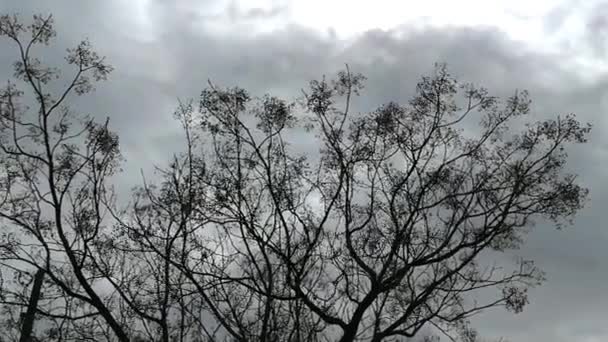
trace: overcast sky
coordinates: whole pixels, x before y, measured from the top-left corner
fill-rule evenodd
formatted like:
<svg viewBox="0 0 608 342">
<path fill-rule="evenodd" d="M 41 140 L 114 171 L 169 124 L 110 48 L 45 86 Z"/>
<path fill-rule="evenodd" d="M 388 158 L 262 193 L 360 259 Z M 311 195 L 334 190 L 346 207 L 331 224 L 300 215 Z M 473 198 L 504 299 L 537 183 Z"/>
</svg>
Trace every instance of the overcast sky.
<svg viewBox="0 0 608 342">
<path fill-rule="evenodd" d="M 101 118 L 109 116 L 113 128 L 119 132 L 126 161 L 122 183 L 127 184 L 139 176 L 138 170 L 166 160 L 182 143 L 179 127 L 171 115 L 179 98 L 196 97 L 209 80 L 223 86 L 242 86 L 257 96 L 268 92 L 289 97 L 294 95 L 311 79 L 335 72 L 346 63 L 369 78 L 360 104 L 371 108 L 389 100 L 407 102 L 420 75 L 431 71 L 434 62 L 445 62 L 460 79 L 484 85 L 497 95 L 512 94 L 515 89 L 529 89 L 534 102 L 533 120 L 573 112 L 582 120 L 593 122 L 594 128 L 590 143 L 572 152 L 570 167 L 591 190 L 591 202 L 580 214 L 572 227 L 559 231 L 548 225 L 538 225 L 519 254 L 534 259 L 547 273 L 547 283 L 531 292 L 531 303 L 523 313 L 515 315 L 498 310 L 486 312 L 476 320 L 478 329 L 487 337 L 503 336 L 514 342 L 549 341 L 587 342 L 608 341 L 608 234 L 603 213 L 608 194 L 605 174 L 608 167 L 608 122 L 605 115 L 608 104 L 608 2 L 599 0 L 510 0 L 500 1 L 478 0 L 383 0 L 365 1 L 343 0 L 256 0 L 240 1 L 208 0 L 140 0 L 68 1 L 0 0 L 0 13 L 19 13 L 28 18 L 34 13 L 53 13 L 59 35 L 56 44 L 44 52 L 44 61 L 59 61 L 66 48 L 87 37 L 116 69 L 109 81 L 98 85 L 95 95 L 75 101 L 79 108 Z M 3 40 L 0 44 L 0 74 L 2 81 L 10 76 L 6 62 L 14 57 Z"/>
</svg>

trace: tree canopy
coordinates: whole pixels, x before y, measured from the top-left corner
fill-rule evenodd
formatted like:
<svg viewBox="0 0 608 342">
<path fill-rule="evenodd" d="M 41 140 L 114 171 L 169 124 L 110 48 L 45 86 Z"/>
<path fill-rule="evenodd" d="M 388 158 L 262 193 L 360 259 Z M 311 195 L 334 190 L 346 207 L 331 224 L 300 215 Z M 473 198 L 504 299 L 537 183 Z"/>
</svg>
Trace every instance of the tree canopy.
<svg viewBox="0 0 608 342">
<path fill-rule="evenodd" d="M 534 122 L 528 93 L 522 90 L 503 100 L 491 95 L 487 89 L 456 80 L 443 63 L 417 82 L 414 96 L 405 103 L 389 102 L 367 113 L 354 110 L 357 96 L 364 96 L 365 77 L 346 68 L 332 78 L 311 81 L 300 97 L 292 101 L 268 95 L 257 97 L 240 88 L 222 88 L 210 83 L 196 99 L 180 102 L 174 115 L 183 127 L 184 150 L 174 155 L 168 167 L 156 169 L 156 180 L 143 180 L 126 206 L 117 203 L 110 178 L 124 165 L 119 148 L 119 137 L 111 131 L 109 121 L 80 115 L 68 106 L 72 97 L 89 95 L 95 82 L 106 80 L 113 68 L 84 41 L 66 52 L 67 87 L 57 93 L 55 83 L 66 71 L 45 65 L 35 53 L 55 37 L 52 17 L 35 16 L 29 27 L 15 16 L 0 16 L 0 35 L 16 49 L 15 76 L 0 92 L 0 302 L 4 341 L 293 341 L 401 341 L 409 338 L 443 336 L 470 342 L 479 340 L 468 319 L 488 308 L 503 307 L 517 314 L 526 306 L 528 289 L 541 283 L 544 276 L 531 260 L 519 259 L 510 269 L 488 262 L 494 256 L 521 247 L 535 219 L 568 224 L 585 202 L 587 190 L 578 184 L 575 175 L 566 173 L 567 145 L 585 142 L 591 128 L 570 115 Z M 304 135 L 311 143 L 307 151 L 293 147 Z"/>
</svg>

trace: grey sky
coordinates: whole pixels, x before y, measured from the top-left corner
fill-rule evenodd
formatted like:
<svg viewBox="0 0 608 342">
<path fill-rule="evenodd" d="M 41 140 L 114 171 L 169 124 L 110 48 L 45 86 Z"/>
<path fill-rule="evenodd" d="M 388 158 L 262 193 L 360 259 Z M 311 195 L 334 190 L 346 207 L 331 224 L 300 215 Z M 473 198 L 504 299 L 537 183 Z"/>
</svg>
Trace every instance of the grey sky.
<svg viewBox="0 0 608 342">
<path fill-rule="evenodd" d="M 311 79 L 335 72 L 345 63 L 368 77 L 366 89 L 358 102 L 364 108 L 371 108 L 389 100 L 407 102 L 419 76 L 431 70 L 434 62 L 447 62 L 451 70 L 462 79 L 484 85 L 497 95 L 509 95 L 516 89 L 529 89 L 534 103 L 532 120 L 573 112 L 581 119 L 593 123 L 594 129 L 590 143 L 571 152 L 571 168 L 591 190 L 591 201 L 572 226 L 559 232 L 549 225 L 539 224 L 519 254 L 534 259 L 547 273 L 547 282 L 531 293 L 531 303 L 522 314 L 515 315 L 497 310 L 484 313 L 476 322 L 482 333 L 490 337 L 503 336 L 514 342 L 549 341 L 608 341 L 608 327 L 605 323 L 608 312 L 608 232 L 605 228 L 603 211 L 608 195 L 604 172 L 608 164 L 608 123 L 605 113 L 608 106 L 608 6 L 600 1 L 539 1 L 526 12 L 523 8 L 532 1 L 517 1 L 509 8 L 500 0 L 493 9 L 482 1 L 463 1 L 461 8 L 442 9 L 440 1 L 427 1 L 436 5 L 437 18 L 427 7 L 394 7 L 384 0 L 354 6 L 351 13 L 346 5 L 322 5 L 313 0 L 308 6 L 300 0 L 242 2 L 217 0 L 196 1 L 192 0 L 57 1 L 3 0 L 0 4 L 0 13 L 20 12 L 25 19 L 34 13 L 54 13 L 58 35 L 58 42 L 43 53 L 46 61 L 61 62 L 61 53 L 84 37 L 89 37 L 94 45 L 116 68 L 109 81 L 98 85 L 98 91 L 92 96 L 76 100 L 77 107 L 101 118 L 109 115 L 114 129 L 119 132 L 126 161 L 120 184 L 133 184 L 139 178 L 139 168 L 149 169 L 154 163 L 161 163 L 182 145 L 179 128 L 171 115 L 179 98 L 197 97 L 209 79 L 222 86 L 240 86 L 259 96 L 267 92 L 292 97 Z M 10 75 L 5 63 L 12 58 L 3 40 L 0 52 L 0 79 L 4 80 Z M 458 11 L 472 18 L 466 23 Z"/>
</svg>

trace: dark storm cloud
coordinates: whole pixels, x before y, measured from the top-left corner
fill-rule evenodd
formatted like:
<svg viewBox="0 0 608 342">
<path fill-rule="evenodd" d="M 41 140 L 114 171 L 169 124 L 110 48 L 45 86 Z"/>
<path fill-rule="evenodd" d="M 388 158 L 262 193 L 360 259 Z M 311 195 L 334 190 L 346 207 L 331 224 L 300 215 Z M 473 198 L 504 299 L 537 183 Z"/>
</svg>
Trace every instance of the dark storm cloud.
<svg viewBox="0 0 608 342">
<path fill-rule="evenodd" d="M 53 12 L 57 23 L 59 46 L 73 45 L 87 35 L 98 49 L 117 68 L 108 82 L 99 85 L 95 95 L 77 100 L 78 106 L 87 112 L 103 117 L 110 116 L 112 124 L 119 133 L 126 158 L 124 184 L 132 184 L 139 176 L 139 167 L 149 171 L 153 163 L 161 163 L 182 145 L 179 128 L 170 116 L 179 98 L 196 97 L 209 79 L 221 86 L 241 86 L 258 96 L 268 92 L 293 98 L 310 79 L 333 74 L 346 63 L 368 77 L 366 89 L 357 102 L 360 109 L 371 109 L 389 100 L 407 102 L 420 75 L 431 71 L 434 62 L 447 62 L 452 72 L 463 80 L 486 86 L 491 92 L 503 96 L 512 94 L 515 89 L 529 89 L 534 102 L 532 120 L 538 120 L 559 114 L 577 113 L 579 118 L 593 123 L 596 127 L 590 144 L 572 149 L 571 168 L 591 190 L 591 201 L 572 227 L 559 231 L 542 223 L 531 233 L 529 243 L 519 254 L 536 260 L 538 265 L 547 271 L 548 282 L 531 293 L 532 305 L 518 317 L 495 310 L 478 319 L 482 331 L 489 335 L 504 336 L 515 342 L 546 340 L 567 341 L 608 337 L 604 322 L 607 313 L 608 253 L 608 233 L 603 226 L 603 205 L 608 199 L 608 186 L 602 178 L 608 164 L 608 138 L 604 132 L 608 125 L 604 117 L 608 106 L 608 78 L 598 75 L 593 82 L 584 81 L 563 62 L 563 55 L 548 55 L 510 40 L 507 35 L 494 28 L 413 29 L 407 26 L 391 31 L 372 30 L 345 42 L 304 27 L 291 26 L 269 33 L 254 35 L 232 31 L 218 32 L 206 30 L 199 20 L 218 20 L 222 7 L 216 2 L 206 2 L 204 6 L 192 1 L 154 1 L 142 10 L 150 19 L 148 32 L 132 32 L 134 19 L 117 1 L 71 2 L 5 1 L 0 7 L 1 12 L 18 11 L 27 16 L 34 12 Z M 284 8 L 243 10 L 232 4 L 224 8 L 232 23 L 280 17 Z M 566 14 L 556 12 L 548 28 L 558 25 Z M 2 52 L 0 69 L 6 75 L 6 55 Z M 595 30 L 603 30 L 602 25 L 589 19 Z M 51 48 L 52 55 L 64 51 Z M 54 55 L 49 60 L 61 60 Z"/>
</svg>

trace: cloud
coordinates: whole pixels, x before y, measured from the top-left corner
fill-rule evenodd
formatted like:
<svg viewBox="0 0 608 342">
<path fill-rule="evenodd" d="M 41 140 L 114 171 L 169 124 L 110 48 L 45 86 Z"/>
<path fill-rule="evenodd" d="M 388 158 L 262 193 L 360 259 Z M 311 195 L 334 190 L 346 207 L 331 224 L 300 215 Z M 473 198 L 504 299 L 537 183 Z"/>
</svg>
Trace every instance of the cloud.
<svg viewBox="0 0 608 342">
<path fill-rule="evenodd" d="M 529 88 L 534 103 L 532 119 L 536 120 L 570 112 L 595 125 L 590 144 L 572 149 L 571 167 L 591 189 L 591 202 L 576 221 L 574 227 L 559 232 L 547 225 L 539 225 L 520 254 L 534 258 L 548 273 L 548 282 L 533 292 L 528 310 L 518 316 L 494 311 L 477 319 L 484 334 L 507 337 L 514 342 L 545 340 L 562 341 L 593 341 L 608 336 L 604 323 L 608 302 L 605 292 L 608 281 L 608 234 L 604 229 L 604 204 L 608 199 L 608 185 L 604 180 L 604 172 L 608 167 L 608 123 L 605 114 L 608 107 L 608 79 L 605 74 L 597 74 L 591 79 L 567 61 L 576 58 L 576 50 L 561 52 L 538 51 L 520 41 L 513 40 L 501 29 L 494 27 L 470 27 L 420 28 L 406 24 L 391 30 L 371 30 L 344 40 L 308 27 L 292 24 L 285 20 L 285 6 L 243 9 L 234 3 L 225 14 L 225 2 L 166 1 L 138 1 L 138 7 L 117 1 L 79 2 L 60 1 L 52 2 L 24 1 L 2 3 L 0 12 L 20 11 L 25 17 L 36 12 L 52 12 L 56 17 L 59 47 L 74 45 L 85 36 L 89 36 L 98 50 L 117 68 L 108 82 L 98 85 L 98 91 L 92 96 L 74 100 L 79 109 L 101 117 L 110 116 L 112 125 L 119 133 L 126 158 L 125 172 L 119 181 L 125 185 L 137 183 L 140 168 L 149 171 L 154 163 L 161 163 L 182 146 L 181 133 L 171 114 L 179 98 L 197 97 L 209 79 L 221 86 L 241 86 L 257 96 L 269 92 L 290 98 L 296 97 L 310 79 L 332 74 L 346 63 L 368 77 L 366 89 L 357 101 L 358 108 L 368 110 L 390 100 L 407 102 L 420 75 L 432 70 L 433 62 L 447 62 L 452 72 L 461 79 L 486 86 L 491 92 L 503 96 L 512 94 L 515 89 Z M 286 21 L 271 30 L 243 33 L 233 29 L 219 30 L 204 22 L 219 14 L 223 18 L 227 16 L 235 27 L 248 28 L 251 22 L 269 19 Z M 571 16 L 558 9 L 547 17 L 546 32 L 557 32 Z M 576 20 L 588 22 L 589 35 L 606 31 L 598 11 L 596 17 L 577 14 Z M 0 80 L 10 76 L 7 66 L 6 42 L 2 41 Z M 48 61 L 59 62 L 63 48 L 48 49 Z"/>
</svg>

